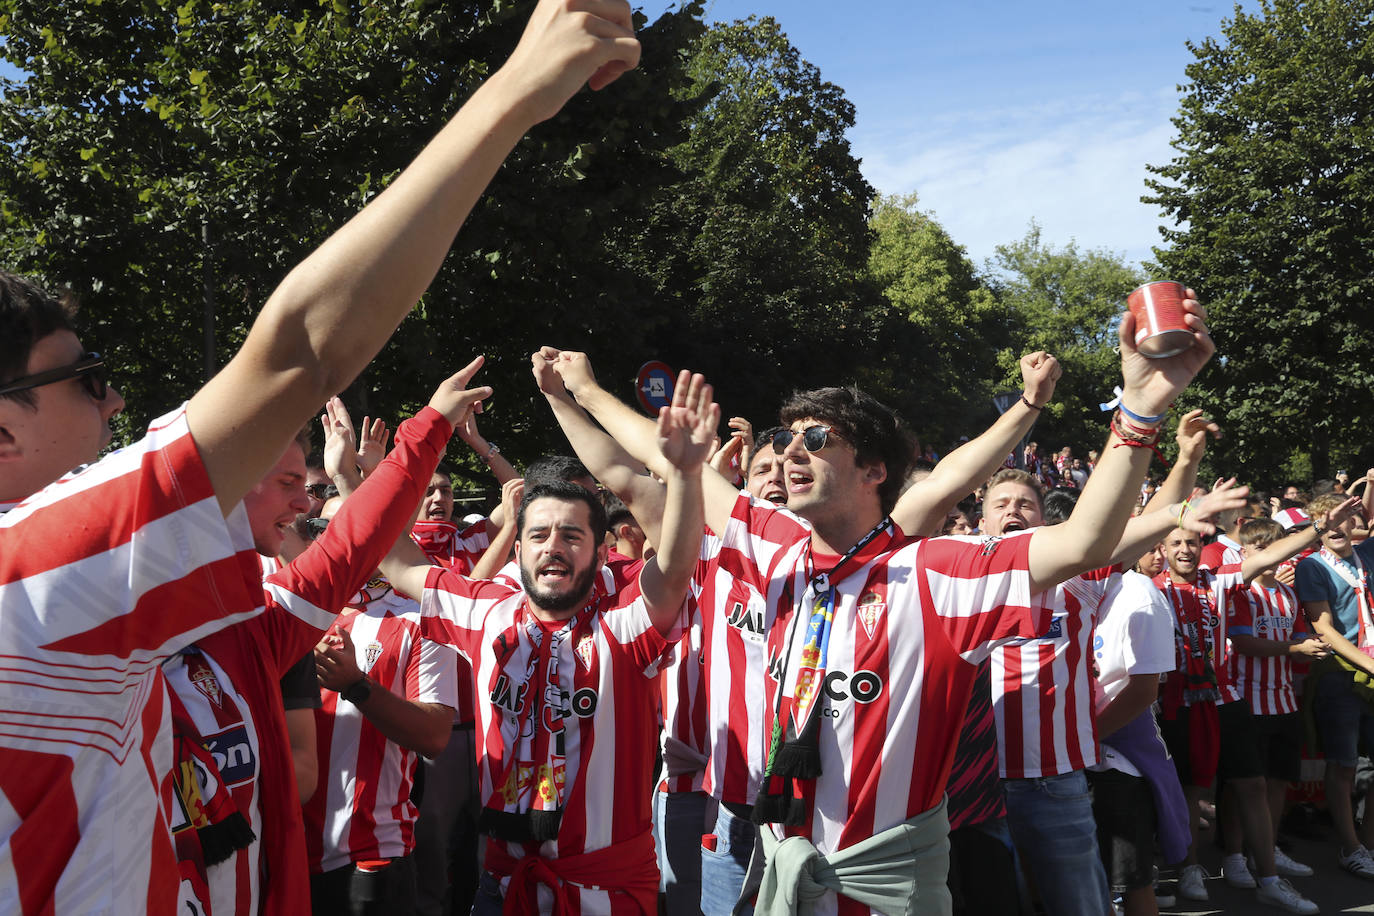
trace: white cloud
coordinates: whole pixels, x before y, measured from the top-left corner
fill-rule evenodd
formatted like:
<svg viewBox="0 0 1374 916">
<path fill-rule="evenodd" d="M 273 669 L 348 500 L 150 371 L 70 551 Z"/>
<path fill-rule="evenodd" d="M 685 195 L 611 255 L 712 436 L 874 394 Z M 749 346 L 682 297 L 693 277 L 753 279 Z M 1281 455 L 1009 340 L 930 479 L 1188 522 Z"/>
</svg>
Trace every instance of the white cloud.
<svg viewBox="0 0 1374 916">
<path fill-rule="evenodd" d="M 1178 110 L 1174 88 L 1146 95 L 1136 91 L 1110 98 L 1092 97 L 1056 101 L 1031 108 L 1000 108 L 938 116 L 925 122 L 866 119 L 862 110 L 851 138 L 866 177 L 883 194 L 917 192 L 921 208 L 932 212 L 978 264 L 992 255 L 994 246 L 1021 238 L 1032 218 L 1040 224 L 1045 241 L 1058 245 L 1075 239 L 1081 248 L 1099 248 L 1124 254 L 1131 262 L 1150 258 L 1150 248 L 1159 243 L 1157 208 L 1139 201 L 1145 192 L 1146 164 L 1161 164 L 1172 158 L 1173 126 L 1168 119 Z"/>
</svg>

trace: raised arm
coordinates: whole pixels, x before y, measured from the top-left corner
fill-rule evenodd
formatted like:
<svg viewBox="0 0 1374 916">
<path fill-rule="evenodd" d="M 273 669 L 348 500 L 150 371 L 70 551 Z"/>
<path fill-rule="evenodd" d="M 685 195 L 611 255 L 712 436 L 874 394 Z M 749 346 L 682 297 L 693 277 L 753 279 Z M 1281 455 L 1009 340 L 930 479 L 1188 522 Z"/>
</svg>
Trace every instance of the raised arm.
<svg viewBox="0 0 1374 916">
<path fill-rule="evenodd" d="M 327 398 L 346 387 L 375 355 L 430 283 L 466 216 L 509 151 L 531 126 L 554 115 L 585 82 L 597 89 L 638 61 L 639 45 L 633 34 L 630 6 L 623 0 L 541 0 L 508 62 L 474 93 L 466 104 L 387 189 L 286 276 L 267 301 L 237 355 L 190 400 L 186 418 L 226 516 L 278 458 L 294 434 Z"/>
<path fill-rule="evenodd" d="M 1022 437 L 1030 430 L 1041 410 L 1050 400 L 1062 369 L 1054 357 L 1041 350 L 1022 357 L 1020 362 L 1023 384 L 1022 397 L 999 417 L 997 421 L 979 436 L 944 457 L 929 476 L 910 487 L 899 499 L 892 513 L 893 521 L 908 535 L 935 535 L 957 501 L 972 492 L 997 470 Z"/>
<path fill-rule="evenodd" d="M 560 352 L 550 347 L 545 347 L 531 355 L 532 370 L 537 385 L 546 398 L 555 417 L 577 457 L 596 479 L 626 504 L 651 542 L 656 544 L 659 537 L 665 497 L 663 484 L 648 475 L 642 462 L 638 462 L 614 439 L 594 423 L 568 392 L 561 377 L 554 368 Z"/>
<path fill-rule="evenodd" d="M 395 588 L 405 594 L 418 599 L 422 592 L 429 569 L 433 565 L 409 535 L 418 507 L 418 496 L 405 525 L 383 532 L 376 532 L 375 536 L 389 538 L 393 542 L 388 553 L 380 561 L 381 570 Z M 483 357 L 478 357 L 461 370 L 441 383 L 429 401 L 428 407 L 439 412 L 454 428 L 462 423 L 470 411 L 491 395 L 491 388 L 484 386 L 472 388 L 467 387 L 483 363 Z M 433 461 L 411 470 L 411 477 L 421 495 L 438 462 L 437 454 Z M 371 478 L 361 486 L 370 486 Z"/>
<path fill-rule="evenodd" d="M 1029 569 L 1033 590 L 1039 592 L 1079 573 L 1109 564 L 1129 518 L 1153 452 L 1151 448 L 1170 405 L 1215 351 L 1214 345 L 1205 328 L 1205 311 L 1189 290 L 1184 301 L 1185 319 L 1194 339 L 1190 348 L 1171 357 L 1150 359 L 1139 353 L 1134 344 L 1135 320 L 1129 312 L 1122 316 L 1119 332 L 1123 379 L 1122 411 L 1114 415 L 1113 426 L 1096 469 L 1089 478 L 1071 516 L 1065 523 L 1036 530 L 1029 548 Z"/>
<path fill-rule="evenodd" d="M 1198 490 L 1186 502 L 1182 500 L 1158 507 L 1152 498 L 1149 511 L 1129 519 L 1117 548 L 1111 559 L 1112 563 L 1133 562 L 1177 527 L 1204 535 L 1214 534 L 1216 529 L 1211 520 L 1217 513 L 1244 506 L 1249 492 L 1247 486 L 1237 486 L 1234 478 L 1227 481 L 1218 481 L 1213 490 L 1205 494 Z"/>
<path fill-rule="evenodd" d="M 503 486 L 501 506 L 504 518 L 509 522 L 502 525 L 475 566 L 468 572 L 468 577 L 474 579 L 491 579 L 507 562 L 517 538 L 517 531 L 515 522 L 525 489 L 523 479 L 518 477 L 507 481 Z"/>
<path fill-rule="evenodd" d="M 1315 524 L 1298 530 L 1274 542 L 1262 551 L 1244 558 L 1241 567 L 1244 579 L 1247 583 L 1266 569 L 1277 566 L 1308 547 L 1318 543 L 1320 539 L 1319 528 L 1338 526 L 1360 510 L 1360 501 L 1352 496 L 1333 509 L 1322 524 Z"/>
<path fill-rule="evenodd" d="M 1196 486 L 1197 472 L 1206 450 L 1208 434 L 1218 440 L 1221 436 L 1220 426 L 1205 416 L 1200 408 L 1184 413 L 1178 422 L 1175 437 L 1179 447 L 1178 455 L 1165 480 L 1157 489 L 1145 507 L 1146 513 L 1181 502 L 1189 498 Z"/>
<path fill-rule="evenodd" d="M 558 353 L 553 366 L 578 404 L 587 411 L 626 452 L 660 478 L 665 479 L 670 466 L 659 449 L 658 434 L 655 422 L 639 414 L 601 388 L 597 383 L 585 354 L 571 351 L 552 351 Z M 740 492 L 718 473 L 708 468 L 702 474 L 706 522 L 716 534 L 723 532 Z M 690 385 L 690 372 L 679 373 L 677 388 Z"/>
<path fill-rule="evenodd" d="M 667 464 L 665 502 L 660 539 L 656 544 L 657 551 L 640 572 L 640 586 L 651 618 L 659 631 L 667 636 L 677 623 L 696 565 L 704 524 L 702 497 L 702 472 L 719 420 L 719 407 L 712 401 L 713 393 L 700 374 L 681 380 L 675 390 L 671 406 L 661 409 L 657 423 L 658 447 Z"/>
<path fill-rule="evenodd" d="M 456 430 L 457 434 L 489 468 L 499 485 L 504 486 L 507 482 L 520 476 L 496 445 L 485 438 L 479 431 L 476 418 L 478 411 L 470 412 L 464 425 Z"/>
</svg>

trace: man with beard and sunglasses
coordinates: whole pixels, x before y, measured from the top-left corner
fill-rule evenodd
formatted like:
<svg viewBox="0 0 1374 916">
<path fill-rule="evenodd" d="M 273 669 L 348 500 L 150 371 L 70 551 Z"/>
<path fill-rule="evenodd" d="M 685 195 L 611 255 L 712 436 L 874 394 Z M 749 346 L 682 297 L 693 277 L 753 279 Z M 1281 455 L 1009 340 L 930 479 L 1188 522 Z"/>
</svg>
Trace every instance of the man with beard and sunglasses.
<svg viewBox="0 0 1374 916">
<path fill-rule="evenodd" d="M 490 837 L 474 913 L 495 913 L 502 910 L 580 913 L 655 912 L 658 881 L 649 807 L 657 718 L 655 681 L 681 623 L 702 525 L 701 472 L 720 415 L 707 385 L 678 391 L 658 419 L 659 443 L 667 457 L 664 521 L 654 557 L 644 563 L 637 580 L 608 596 L 599 576 L 607 556 L 605 511 L 599 499 L 580 485 L 557 480 L 528 487 L 517 516 L 516 556 L 522 589 L 494 581 L 471 580 L 428 564 L 409 540 L 399 541 L 381 568 L 397 589 L 421 597 L 424 636 L 453 646 L 471 663 L 479 692 L 477 740 L 484 806 L 479 825 Z"/>
<path fill-rule="evenodd" d="M 185 644 L 261 613 L 263 585 L 240 500 L 260 482 L 318 406 L 354 379 L 420 298 L 484 187 L 529 128 L 551 117 L 586 83 L 599 90 L 639 61 L 630 7 L 621 0 L 542 0 L 511 57 L 367 207 L 286 276 L 268 300 L 238 353 L 182 407 L 151 423 L 146 437 L 78 475 L 62 476 L 95 459 L 110 439 L 109 421 L 124 404 L 98 373 L 101 359 L 85 350 L 62 306 L 33 283 L 0 273 L 0 589 L 0 654 L 23 662 L 0 686 L 0 895 L 18 912 L 174 912 L 180 888 L 170 829 L 172 742 L 160 662 Z"/>
</svg>

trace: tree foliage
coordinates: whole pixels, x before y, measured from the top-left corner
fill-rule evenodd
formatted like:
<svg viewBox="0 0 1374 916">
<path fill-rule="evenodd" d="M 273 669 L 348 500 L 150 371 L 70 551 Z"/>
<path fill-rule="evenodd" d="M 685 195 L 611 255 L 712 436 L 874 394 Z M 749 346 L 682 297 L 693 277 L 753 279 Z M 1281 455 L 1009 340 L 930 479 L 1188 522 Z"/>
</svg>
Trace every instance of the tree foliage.
<svg viewBox="0 0 1374 916">
<path fill-rule="evenodd" d="M 1216 449 L 1218 466 L 1244 469 L 1252 484 L 1277 484 L 1296 467 L 1309 466 L 1317 477 L 1329 476 L 1333 466 L 1368 467 L 1356 459 L 1374 431 L 1374 338 L 1369 333 L 1369 303 L 1374 296 L 1374 276 L 1366 266 L 1374 241 L 1374 32 L 1369 3 L 1348 0 L 1265 0 L 1253 14 L 1239 9 L 1222 26 L 1222 36 L 1188 46 L 1193 54 L 1175 123 L 1174 159 L 1152 168 L 1151 197 L 1176 224 L 1162 231 L 1167 246 L 1155 251 L 1164 273 L 1192 284 L 1206 300 L 1219 354 L 1186 397 L 1217 415 L 1229 433 Z"/>
<path fill-rule="evenodd" d="M 4 54 L 26 77 L 6 84 L 0 106 L 0 212 L 5 228 L 0 257 L 10 267 L 77 291 L 94 340 L 113 355 L 135 429 L 201 384 L 203 302 L 215 306 L 214 363 L 234 352 L 262 301 L 289 268 L 386 185 L 514 46 L 532 2 L 381 0 L 368 3 L 238 0 L 36 2 L 5 0 L 0 6 Z M 425 399 L 434 384 L 477 351 L 490 355 L 483 379 L 498 388 L 497 410 L 487 428 L 520 431 L 514 454 L 538 453 L 551 439 L 543 416 L 521 408 L 533 402 L 527 356 L 540 343 L 591 347 L 598 333 L 633 352 L 662 326 L 647 281 L 622 252 L 624 241 L 646 228 L 648 208 L 681 178 L 666 149 L 680 143 L 691 99 L 675 100 L 662 87 L 685 84 L 685 50 L 702 30 L 699 7 L 688 7 L 640 28 L 646 53 L 641 67 L 602 93 L 583 92 L 519 145 L 470 219 L 430 293 L 351 393 L 355 406 L 392 418 Z"/>
<path fill-rule="evenodd" d="M 918 210 L 916 194 L 880 197 L 869 222 L 875 235 L 868 262 L 871 277 L 893 308 L 910 324 L 904 357 L 907 364 L 921 369 L 907 376 L 906 388 L 921 405 L 918 431 L 941 450 L 959 435 L 976 435 L 995 415 L 990 403 L 999 375 L 997 352 L 1009 345 L 1005 308 L 976 270 L 965 251 L 929 213 Z"/>
<path fill-rule="evenodd" d="M 1043 411 L 1033 435 L 1041 441 L 1073 446 L 1079 456 L 1099 447 L 1105 438 L 1105 415 L 1097 406 L 1112 399 L 1112 389 L 1120 383 L 1120 360 L 1116 351 L 1118 323 L 1129 292 L 1144 279 L 1118 255 L 1100 250 L 1080 250 L 1075 242 L 1057 248 L 1042 241 L 1040 228 L 1033 222 L 1022 240 L 997 247 L 989 268 L 990 283 L 1009 316 L 1013 345 L 998 354 L 1007 388 L 1019 388 L 1018 361 L 1024 353 L 1043 349 L 1058 358 L 1064 370 L 1051 405 Z"/>
<path fill-rule="evenodd" d="M 868 214 L 873 191 L 862 176 L 844 134 L 854 123 L 854 109 L 839 87 L 824 80 L 816 67 L 803 59 L 774 20 L 765 18 L 712 26 L 692 47 L 689 82 L 677 91 L 681 97 L 698 99 L 701 107 L 689 121 L 686 139 L 671 152 L 686 179 L 658 212 L 654 233 L 669 241 L 657 250 L 653 272 L 660 301 L 670 304 L 672 334 L 661 341 L 657 354 L 673 365 L 701 369 L 714 381 L 725 412 L 749 415 L 758 424 L 772 423 L 780 399 L 794 388 L 859 381 L 892 396 L 891 354 L 874 345 L 885 329 L 900 323 L 867 280 Z"/>
</svg>

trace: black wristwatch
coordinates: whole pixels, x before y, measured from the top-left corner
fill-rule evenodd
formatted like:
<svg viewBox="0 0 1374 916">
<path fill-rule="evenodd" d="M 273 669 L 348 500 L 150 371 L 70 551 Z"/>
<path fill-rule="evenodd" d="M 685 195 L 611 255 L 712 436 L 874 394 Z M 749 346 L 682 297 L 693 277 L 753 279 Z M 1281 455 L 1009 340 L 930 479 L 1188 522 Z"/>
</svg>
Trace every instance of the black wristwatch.
<svg viewBox="0 0 1374 916">
<path fill-rule="evenodd" d="M 347 687 L 339 694 L 341 698 L 355 705 L 359 705 L 370 697 L 371 689 L 370 681 L 364 676 Z"/>
</svg>

